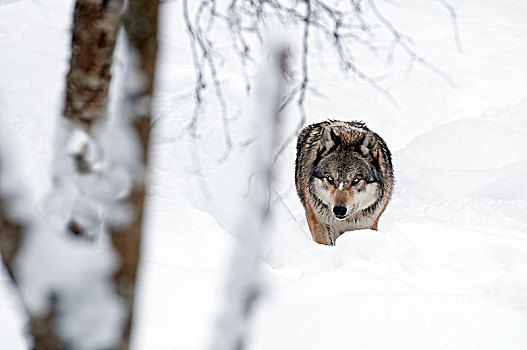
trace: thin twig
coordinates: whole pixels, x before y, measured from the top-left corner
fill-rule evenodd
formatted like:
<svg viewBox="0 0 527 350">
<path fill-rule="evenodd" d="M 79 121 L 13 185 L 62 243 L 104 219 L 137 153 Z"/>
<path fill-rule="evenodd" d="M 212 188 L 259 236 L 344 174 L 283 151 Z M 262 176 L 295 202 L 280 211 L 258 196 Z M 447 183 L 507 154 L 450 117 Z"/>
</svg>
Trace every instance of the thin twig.
<svg viewBox="0 0 527 350">
<path fill-rule="evenodd" d="M 451 21 L 452 26 L 455 45 L 458 52 L 462 54 L 463 50 L 460 38 L 456 12 L 452 6 L 445 0 L 438 0 L 441 5 L 449 12 L 449 14 Z"/>
<path fill-rule="evenodd" d="M 414 51 L 409 45 L 403 34 L 397 30 L 389 20 L 381 14 L 375 4 L 375 0 L 369 0 L 370 7 L 374 15 L 385 27 L 392 35 L 397 40 L 396 44 L 402 48 L 410 58 L 412 60 L 420 64 L 425 68 L 431 71 L 446 81 L 450 86 L 455 87 L 456 85 L 450 76 L 442 70 L 436 66 L 432 64 Z"/>
</svg>

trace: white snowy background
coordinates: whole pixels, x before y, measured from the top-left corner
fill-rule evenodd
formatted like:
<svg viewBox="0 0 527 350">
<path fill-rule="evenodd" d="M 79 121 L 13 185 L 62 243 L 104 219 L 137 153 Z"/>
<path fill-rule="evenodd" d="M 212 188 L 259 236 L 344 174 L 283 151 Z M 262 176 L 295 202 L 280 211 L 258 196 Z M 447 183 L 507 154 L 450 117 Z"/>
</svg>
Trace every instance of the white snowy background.
<svg viewBox="0 0 527 350">
<path fill-rule="evenodd" d="M 452 77 L 453 85 L 415 63 L 408 71 L 408 57 L 398 50 L 383 82 L 398 103 L 399 109 L 368 84 L 351 76 L 342 76 L 329 50 L 312 55 L 310 75 L 319 95 L 309 94 L 306 104 L 308 124 L 326 119 L 361 120 L 383 137 L 392 150 L 397 183 L 393 200 L 381 219 L 379 232 L 364 230 L 347 233 L 338 239 L 334 248 L 313 244 L 294 187 L 294 142 L 286 148 L 277 161 L 272 209 L 275 224 L 266 240 L 261 265 L 266 283 L 265 292 L 256 310 L 250 334 L 249 349 L 527 349 L 527 59 L 527 2 L 520 0 L 491 1 L 459 0 L 451 2 L 457 13 L 462 52 L 457 50 L 449 15 L 439 1 L 378 2 L 378 6 L 397 27 L 412 37 L 420 54 Z M 161 4 L 160 50 L 151 157 L 150 181 L 133 342 L 134 349 L 205 349 L 210 343 L 224 291 L 225 276 L 236 239 L 229 233 L 244 211 L 238 204 L 247 190 L 248 162 L 244 143 L 255 136 L 249 131 L 255 115 L 253 99 L 244 93 L 244 82 L 236 61 L 228 55 L 220 77 L 228 104 L 234 148 L 225 162 L 219 162 L 225 149 L 219 106 L 212 92 L 205 95 L 205 108 L 198 124 L 198 139 L 191 139 L 186 128 L 193 109 L 194 69 L 182 21 L 180 0 Z M 34 212 L 43 213 L 43 199 L 49 188 L 53 142 L 63 103 L 64 76 L 67 70 L 73 1 L 0 1 L 0 116 L 4 135 L 12 146 L 23 179 L 33 195 Z M 0 287 L 0 349 L 26 349 L 23 314 L 7 275 L 2 271 Z M 299 116 L 294 107 L 283 116 L 282 139 L 292 132 Z M 363 56 L 358 60 L 367 71 L 375 73 L 382 61 Z M 117 56 L 114 73 L 117 80 L 122 70 Z"/>
</svg>

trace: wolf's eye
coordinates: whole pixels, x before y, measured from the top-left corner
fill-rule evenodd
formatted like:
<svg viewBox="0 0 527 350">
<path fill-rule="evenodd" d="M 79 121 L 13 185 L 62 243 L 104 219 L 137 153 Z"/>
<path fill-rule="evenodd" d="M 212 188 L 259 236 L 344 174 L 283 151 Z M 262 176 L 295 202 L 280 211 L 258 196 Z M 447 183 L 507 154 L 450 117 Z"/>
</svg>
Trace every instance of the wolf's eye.
<svg viewBox="0 0 527 350">
<path fill-rule="evenodd" d="M 363 179 L 362 175 L 357 175 L 353 178 L 352 183 L 352 185 L 356 185 L 357 184 Z"/>
<path fill-rule="evenodd" d="M 334 180 L 332 176 L 328 175 L 327 177 L 326 175 L 326 180 L 331 184 L 335 183 L 334 182 Z"/>
</svg>

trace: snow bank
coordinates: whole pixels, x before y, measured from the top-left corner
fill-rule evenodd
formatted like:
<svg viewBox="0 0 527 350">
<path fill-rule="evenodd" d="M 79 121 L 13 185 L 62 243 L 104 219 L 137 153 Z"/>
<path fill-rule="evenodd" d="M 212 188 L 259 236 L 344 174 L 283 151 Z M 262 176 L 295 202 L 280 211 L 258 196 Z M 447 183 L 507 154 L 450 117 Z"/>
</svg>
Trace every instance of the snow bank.
<svg viewBox="0 0 527 350">
<path fill-rule="evenodd" d="M 396 193 L 380 223 L 380 231 L 362 230 L 345 233 L 337 241 L 335 247 L 318 246 L 300 229 L 281 199 L 277 198 L 274 208 L 281 213 L 264 255 L 271 292 L 262 305 L 253 334 L 253 348 L 346 349 L 352 347 L 375 349 L 477 349 L 522 348 L 527 346 L 525 301 L 527 277 L 527 208 L 524 194 L 527 139 L 526 121 L 527 105 L 524 99 L 519 104 L 491 111 L 480 117 L 451 122 L 418 136 L 404 149 L 394 154 L 397 183 Z"/>
<path fill-rule="evenodd" d="M 521 118 L 527 110 L 527 100 L 522 100 L 519 104 L 499 111 L 493 111 L 477 118 L 463 119 L 443 125 L 417 137 L 403 150 L 395 154 L 396 170 L 399 178 L 398 185 L 405 197 L 414 196 L 421 199 L 430 198 L 449 200 L 487 198 L 514 200 L 526 199 L 527 179 L 527 157 L 525 153 L 527 129 L 527 119 Z"/>
</svg>

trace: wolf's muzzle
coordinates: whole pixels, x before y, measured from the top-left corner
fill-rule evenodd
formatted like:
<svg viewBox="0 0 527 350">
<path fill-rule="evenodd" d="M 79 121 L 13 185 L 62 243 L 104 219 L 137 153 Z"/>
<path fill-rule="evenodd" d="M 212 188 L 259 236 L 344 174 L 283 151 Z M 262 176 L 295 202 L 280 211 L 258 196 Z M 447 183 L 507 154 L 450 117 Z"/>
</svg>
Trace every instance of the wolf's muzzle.
<svg viewBox="0 0 527 350">
<path fill-rule="evenodd" d="M 339 205 L 337 205 L 333 207 L 333 212 L 336 218 L 340 219 L 344 219 L 346 216 L 347 209 L 345 206 Z"/>
</svg>

